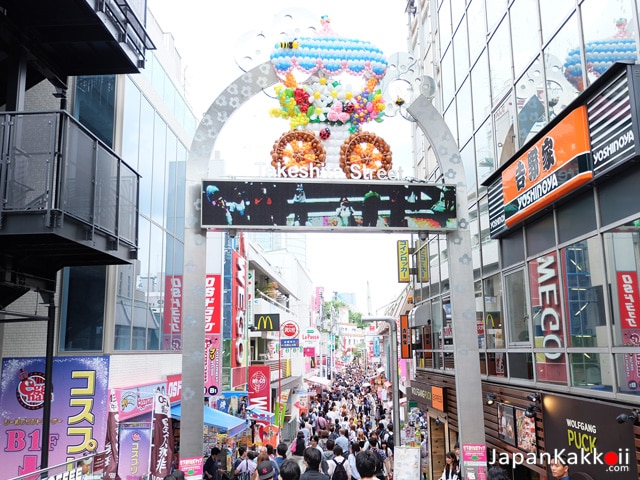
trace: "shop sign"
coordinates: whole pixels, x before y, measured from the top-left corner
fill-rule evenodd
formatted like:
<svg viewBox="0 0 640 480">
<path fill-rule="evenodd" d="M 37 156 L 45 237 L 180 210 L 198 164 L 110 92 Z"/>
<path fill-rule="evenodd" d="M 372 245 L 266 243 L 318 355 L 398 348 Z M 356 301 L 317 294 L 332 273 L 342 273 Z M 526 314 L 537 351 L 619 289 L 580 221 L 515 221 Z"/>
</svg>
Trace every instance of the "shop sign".
<svg viewBox="0 0 640 480">
<path fill-rule="evenodd" d="M 400 327 L 401 349 L 401 359 L 408 359 L 412 358 L 412 346 L 411 331 L 409 327 L 409 322 L 408 315 L 400 315 Z"/>
<path fill-rule="evenodd" d="M 436 386 L 422 384 L 414 381 L 411 384 L 409 391 L 409 399 L 417 402 L 418 403 L 438 410 L 444 412 L 446 411 L 446 392 L 445 388 Z"/>
<path fill-rule="evenodd" d="M 300 330 L 298 324 L 293 321 L 287 321 L 281 326 L 281 331 L 282 335 L 288 338 L 298 338 Z"/>
<path fill-rule="evenodd" d="M 398 279 L 398 283 L 409 283 L 410 279 L 410 269 L 409 248 L 409 244 L 408 240 L 397 240 L 397 259 Z"/>
<path fill-rule="evenodd" d="M 273 331 L 278 332 L 280 329 L 280 314 L 276 313 L 269 314 L 254 314 L 254 323 L 256 331 L 268 331 L 272 332 Z"/>
<path fill-rule="evenodd" d="M 622 413 L 629 413 L 630 409 L 601 402 L 585 401 L 574 398 L 551 395 L 545 395 L 543 399 L 543 418 L 545 445 L 545 452 L 553 455 L 561 451 L 567 456 L 571 475 L 597 479 L 610 478 L 618 480 L 638 480 L 638 474 L 633 422 L 618 423 L 615 418 Z"/>
<path fill-rule="evenodd" d="M 625 346 L 640 346 L 640 295 L 638 283 L 638 275 L 636 271 L 620 271 L 615 273 L 617 280 L 618 302 L 620 314 L 620 322 L 622 333 L 622 341 Z M 624 365 L 625 383 L 619 386 L 622 391 L 635 392 L 640 388 L 640 354 L 632 353 L 624 354 Z"/>
</svg>

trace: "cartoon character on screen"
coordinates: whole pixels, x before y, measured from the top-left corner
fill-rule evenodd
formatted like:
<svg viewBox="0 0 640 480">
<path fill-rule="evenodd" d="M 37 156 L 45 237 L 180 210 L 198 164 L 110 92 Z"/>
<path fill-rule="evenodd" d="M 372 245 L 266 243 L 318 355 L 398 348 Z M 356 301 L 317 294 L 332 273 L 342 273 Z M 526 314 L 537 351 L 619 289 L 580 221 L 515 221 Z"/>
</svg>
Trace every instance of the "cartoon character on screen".
<svg viewBox="0 0 640 480">
<path fill-rule="evenodd" d="M 227 204 L 219 188 L 215 185 L 208 185 L 205 190 L 206 203 L 203 207 L 203 222 L 209 225 L 227 225 L 231 224 L 232 220 L 230 212 L 228 211 Z"/>
<path fill-rule="evenodd" d="M 341 197 L 340 204 L 336 210 L 336 212 L 340 222 L 340 226 L 355 226 L 355 211 L 347 197 Z"/>
</svg>

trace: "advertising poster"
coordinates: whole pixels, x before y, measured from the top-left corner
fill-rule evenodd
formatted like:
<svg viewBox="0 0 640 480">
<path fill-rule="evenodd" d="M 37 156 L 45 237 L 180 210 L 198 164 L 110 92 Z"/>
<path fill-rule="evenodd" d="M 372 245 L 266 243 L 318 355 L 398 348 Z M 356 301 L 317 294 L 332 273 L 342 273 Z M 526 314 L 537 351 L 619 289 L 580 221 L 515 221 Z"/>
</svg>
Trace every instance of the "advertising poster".
<svg viewBox="0 0 640 480">
<path fill-rule="evenodd" d="M 151 424 L 148 422 L 138 424 L 126 425 L 120 425 L 120 450 L 118 470 L 118 474 L 122 479 L 131 480 L 147 480 L 150 466 L 151 432 Z"/>
<path fill-rule="evenodd" d="M 205 360 L 204 379 L 205 395 L 214 396 L 219 393 L 221 385 L 221 357 L 220 334 L 205 334 Z"/>
<path fill-rule="evenodd" d="M 54 359 L 53 368 L 50 437 L 46 442 L 49 447 L 49 466 L 66 462 L 68 458 L 74 458 L 104 450 L 109 399 L 108 383 L 109 365 L 108 357 L 61 357 Z M 44 404 L 45 358 L 5 358 L 2 363 L 2 382 L 0 388 L 0 415 L 2 419 L 0 426 L 0 462 L 2 474 L 9 478 L 36 471 L 40 465 L 40 454 L 43 444 L 41 424 Z"/>
<path fill-rule="evenodd" d="M 265 411 L 271 411 L 271 398 L 270 377 L 271 373 L 269 365 L 251 365 L 249 368 L 248 394 L 250 399 L 251 405 Z"/>
<path fill-rule="evenodd" d="M 149 414 L 153 411 L 154 398 L 156 391 L 164 392 L 166 389 L 166 383 L 152 383 L 154 384 L 140 385 L 119 389 L 115 389 L 118 402 L 119 412 L 119 421 L 122 422 L 145 414 Z"/>
<path fill-rule="evenodd" d="M 515 407 L 516 428 L 517 440 L 517 447 L 526 452 L 536 453 L 537 451 L 536 429 L 535 424 L 535 418 L 527 417 L 525 409 Z"/>
<path fill-rule="evenodd" d="M 163 321 L 163 350 L 182 350 L 182 288 L 183 284 L 182 279 L 182 275 L 165 276 L 165 297 Z"/>
<path fill-rule="evenodd" d="M 514 415 L 514 408 L 513 406 L 500 403 L 497 410 L 498 414 L 498 430 L 499 438 L 513 446 L 516 446 L 516 431 Z"/>
<path fill-rule="evenodd" d="M 225 413 L 236 416 L 242 411 L 251 406 L 249 399 L 249 395 L 247 391 L 222 391 L 215 404 L 212 404 L 212 407 Z"/>
<path fill-rule="evenodd" d="M 416 479 L 421 478 L 420 451 L 420 448 L 396 446 L 394 449 L 394 460 L 393 464 L 394 468 L 394 478 L 401 479 Z"/>
<path fill-rule="evenodd" d="M 543 399 L 543 417 L 545 437 L 545 452 L 564 452 L 567 456 L 572 478 L 582 472 L 582 478 L 626 480 L 638 480 L 638 469 L 636 459 L 636 446 L 634 442 L 634 426 L 632 422 L 617 423 L 616 418 L 622 413 L 630 414 L 630 410 L 602 402 L 580 400 L 573 398 L 546 394 Z"/>
<path fill-rule="evenodd" d="M 618 298 L 618 302 L 620 314 L 620 322 L 622 333 L 622 341 L 624 346 L 640 346 L 640 311 L 637 310 L 640 305 L 640 294 L 638 284 L 638 274 L 634 271 L 616 271 Z M 632 392 L 637 391 L 640 387 L 640 354 L 632 353 L 624 354 L 624 382 L 621 382 L 620 389 L 624 391 Z"/>
</svg>

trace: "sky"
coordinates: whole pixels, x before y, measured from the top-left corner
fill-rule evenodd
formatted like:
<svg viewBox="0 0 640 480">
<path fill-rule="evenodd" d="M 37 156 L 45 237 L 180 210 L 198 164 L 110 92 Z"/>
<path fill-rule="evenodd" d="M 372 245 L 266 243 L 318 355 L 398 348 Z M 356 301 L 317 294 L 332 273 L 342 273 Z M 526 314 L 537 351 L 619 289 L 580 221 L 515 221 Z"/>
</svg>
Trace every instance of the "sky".
<svg viewBox="0 0 640 480">
<path fill-rule="evenodd" d="M 407 16 L 404 12 L 406 0 L 392 0 L 385 2 L 372 2 L 368 0 L 325 0 L 319 2 L 271 0 L 246 0 L 242 2 L 223 2 L 219 0 L 148 0 L 148 6 L 163 31 L 172 35 L 177 50 L 181 57 L 185 80 L 186 97 L 198 120 L 224 88 L 245 71 L 267 60 L 275 43 L 283 37 L 311 36 L 305 28 L 309 25 L 319 28 L 321 15 L 329 15 L 332 29 L 339 35 L 371 42 L 387 55 L 407 50 Z M 387 234 L 361 234 L 328 233 L 324 234 L 308 234 L 309 253 L 308 264 L 312 280 L 328 292 L 355 292 L 357 310 L 364 314 L 374 313 L 379 308 L 393 301 L 405 284 L 397 284 L 396 257 L 396 240 L 409 239 L 409 235 Z M 222 131 L 216 145 L 216 151 L 226 162 L 226 176 L 246 176 L 260 164 L 269 162 L 272 144 L 290 128 L 286 120 L 270 118 L 269 109 L 279 106 L 276 100 L 265 95 L 251 100 L 232 117 Z M 410 123 L 396 115 L 380 124 L 366 124 L 364 130 L 373 131 L 390 145 L 393 153 L 393 168 L 411 169 Z M 370 294 L 372 308 L 370 312 L 367 299 Z"/>
</svg>

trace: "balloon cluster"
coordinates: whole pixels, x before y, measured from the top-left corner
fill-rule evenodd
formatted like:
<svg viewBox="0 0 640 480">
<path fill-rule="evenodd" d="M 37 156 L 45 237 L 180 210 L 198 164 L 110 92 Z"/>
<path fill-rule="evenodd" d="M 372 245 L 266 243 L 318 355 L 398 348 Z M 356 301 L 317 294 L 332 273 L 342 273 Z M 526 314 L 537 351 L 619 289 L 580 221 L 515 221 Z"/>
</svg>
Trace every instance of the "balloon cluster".
<svg viewBox="0 0 640 480">
<path fill-rule="evenodd" d="M 304 127 L 310 123 L 327 123 L 331 125 L 350 125 L 349 130 L 351 134 L 361 131 L 361 125 L 373 120 L 382 123 L 384 116 L 385 103 L 376 78 L 370 78 L 362 92 L 355 94 L 351 91 L 351 86 L 345 86 L 336 80 L 332 81 L 326 77 L 314 77 L 310 83 L 299 86 L 292 75 L 288 75 L 284 84 L 276 85 L 275 90 L 280 106 L 270 111 L 273 117 L 288 119 L 292 130 Z"/>
</svg>

